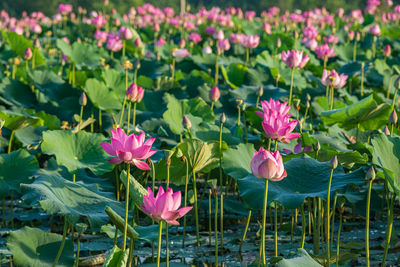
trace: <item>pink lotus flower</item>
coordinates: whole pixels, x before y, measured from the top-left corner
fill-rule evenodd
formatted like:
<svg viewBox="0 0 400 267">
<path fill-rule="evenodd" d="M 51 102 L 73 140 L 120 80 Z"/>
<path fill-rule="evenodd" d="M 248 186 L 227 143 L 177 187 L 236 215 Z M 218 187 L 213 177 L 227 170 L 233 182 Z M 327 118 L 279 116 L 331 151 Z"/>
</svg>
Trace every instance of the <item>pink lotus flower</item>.
<svg viewBox="0 0 400 267">
<path fill-rule="evenodd" d="M 108 33 L 105 31 L 96 30 L 94 37 L 97 41 L 101 43 L 105 43 L 107 40 Z M 69 39 L 68 42 L 69 44 Z"/>
<path fill-rule="evenodd" d="M 290 153 L 297 154 L 307 151 L 311 151 L 312 149 L 313 148 L 309 146 L 307 147 L 302 148 L 301 142 L 300 140 L 296 146 L 295 146 L 293 151 L 292 151 L 288 149 L 283 149 L 283 150 L 286 154 L 287 155 L 292 154 Z"/>
<path fill-rule="evenodd" d="M 213 86 L 211 90 L 210 91 L 210 98 L 212 102 L 214 102 L 218 101 L 218 100 L 220 97 L 220 92 L 218 87 L 217 86 Z"/>
<path fill-rule="evenodd" d="M 334 47 L 332 47 L 330 48 L 328 44 L 323 44 L 325 45 L 318 46 L 315 50 L 316 55 L 317 53 L 318 58 L 322 59 L 329 58 L 336 56 L 336 53 L 334 51 Z"/>
<path fill-rule="evenodd" d="M 240 33 L 237 34 L 231 33 L 230 38 L 230 42 L 233 44 L 237 44 L 241 43 L 242 39 L 246 36 L 244 34 Z"/>
<path fill-rule="evenodd" d="M 29 46 L 25 51 L 24 53 L 24 57 L 26 60 L 30 60 L 32 58 L 33 54 L 32 50 Z"/>
<path fill-rule="evenodd" d="M 289 121 L 289 116 L 285 116 L 280 114 L 275 115 L 271 114 L 267 116 L 264 115 L 264 121 L 262 122 L 262 126 L 264 130 L 267 137 L 272 139 L 277 140 L 283 143 L 289 143 L 293 139 L 299 138 L 301 135 L 298 133 L 291 133 L 299 122 L 296 120 Z"/>
<path fill-rule="evenodd" d="M 183 58 L 190 55 L 190 54 L 187 49 L 177 49 L 172 52 L 172 56 L 178 58 Z"/>
<path fill-rule="evenodd" d="M 132 39 L 133 38 L 133 34 L 131 30 L 127 27 L 121 27 L 118 32 L 120 38 L 126 40 Z"/>
<path fill-rule="evenodd" d="M 139 103 L 143 99 L 144 93 L 144 89 L 140 86 L 138 86 L 134 83 L 132 83 L 129 87 L 127 91 L 126 92 L 127 99 L 132 102 L 136 102 Z"/>
<path fill-rule="evenodd" d="M 321 81 L 323 85 L 328 86 L 339 89 L 340 88 L 342 88 L 346 83 L 348 76 L 344 74 L 339 75 L 335 70 L 330 71 L 330 72 L 325 69 L 324 69 Z"/>
<path fill-rule="evenodd" d="M 371 34 L 375 36 L 380 36 L 381 34 L 381 30 L 378 24 L 375 25 L 371 27 L 370 27 L 369 31 L 370 33 Z"/>
<path fill-rule="evenodd" d="M 281 59 L 288 67 L 293 68 L 302 68 L 306 65 L 309 60 L 309 58 L 307 54 L 302 54 L 305 52 L 301 51 L 291 50 L 292 51 L 287 50 L 289 51 L 282 51 Z"/>
<path fill-rule="evenodd" d="M 213 38 L 217 40 L 223 40 L 225 36 L 224 37 L 224 32 L 221 30 L 216 31 L 213 35 Z"/>
<path fill-rule="evenodd" d="M 93 25 L 98 29 L 100 29 L 103 25 L 107 23 L 107 20 L 102 17 L 101 15 L 97 15 L 96 17 L 91 20 L 92 25 Z"/>
<path fill-rule="evenodd" d="M 268 23 L 264 23 L 263 26 L 263 31 L 268 34 L 270 35 L 272 32 L 272 28 L 270 24 Z"/>
<path fill-rule="evenodd" d="M 228 39 L 224 39 L 222 40 L 218 40 L 217 45 L 218 53 L 220 54 L 230 49 L 230 44 Z"/>
<path fill-rule="evenodd" d="M 282 103 L 278 100 L 274 101 L 271 97 L 269 101 L 261 101 L 261 104 L 263 112 L 257 111 L 256 112 L 260 117 L 265 118 L 266 118 L 272 115 L 273 116 L 278 116 L 278 115 L 282 116 L 286 116 L 290 117 L 291 115 L 292 114 L 288 114 L 290 107 L 287 101 L 283 103 Z"/>
<path fill-rule="evenodd" d="M 162 47 L 166 42 L 161 36 L 157 41 L 155 45 L 157 47 Z"/>
<path fill-rule="evenodd" d="M 71 12 L 72 12 L 73 7 L 71 6 L 73 5 L 63 4 L 59 4 L 58 8 L 58 12 L 61 14 L 65 15 Z"/>
<path fill-rule="evenodd" d="M 324 37 L 324 39 L 325 43 L 330 44 L 337 44 L 339 40 L 338 41 L 338 37 L 335 37 L 335 36 L 331 34 L 331 35 L 328 36 L 330 37 Z"/>
<path fill-rule="evenodd" d="M 207 28 L 206 26 L 205 33 L 208 35 L 212 35 L 216 32 L 216 28 L 212 26 L 208 26 Z"/>
<path fill-rule="evenodd" d="M 315 39 L 311 39 L 306 41 L 305 40 L 304 45 L 307 47 L 311 50 L 313 51 L 318 47 L 318 43 Z"/>
<path fill-rule="evenodd" d="M 110 50 L 114 52 L 116 52 L 120 51 L 123 47 L 123 43 L 121 39 L 116 35 L 113 34 L 109 34 L 107 40 L 107 42 L 106 49 Z"/>
<path fill-rule="evenodd" d="M 159 187 L 159 189 L 156 197 L 155 198 L 152 191 L 149 186 L 147 189 L 148 194 L 143 197 L 143 204 L 141 208 L 143 212 L 152 217 L 153 220 L 158 221 L 164 220 L 171 225 L 179 225 L 178 219 L 182 217 L 189 212 L 193 208 L 189 206 L 180 208 L 181 203 L 181 192 L 179 191 L 175 192 L 175 194 L 171 188 L 166 189 L 168 190 L 165 193 L 163 187 Z"/>
<path fill-rule="evenodd" d="M 267 179 L 273 181 L 279 181 L 287 176 L 286 170 L 284 169 L 283 160 L 278 150 L 273 153 L 267 151 L 260 147 L 259 151 L 255 151 L 252 158 L 251 163 L 251 170 L 254 176 L 258 178 L 262 178 Z"/>
<path fill-rule="evenodd" d="M 244 46 L 246 48 L 252 49 L 257 47 L 259 45 L 260 37 L 257 35 L 249 35 L 244 37 L 241 42 L 242 46 Z"/>
<path fill-rule="evenodd" d="M 192 42 L 196 44 L 202 41 L 202 38 L 200 34 L 196 32 L 193 32 L 189 34 L 188 39 Z"/>
<path fill-rule="evenodd" d="M 209 46 L 207 46 L 203 48 L 202 51 L 203 54 L 211 54 L 212 52 L 212 48 Z"/>
<path fill-rule="evenodd" d="M 118 164 L 122 162 L 133 164 L 137 167 L 142 170 L 150 170 L 150 168 L 146 162 L 142 161 L 152 156 L 157 151 L 150 149 L 156 138 L 152 138 L 145 141 L 145 133 L 143 132 L 138 135 L 132 134 L 128 136 L 126 134 L 121 128 L 117 128 L 117 130 L 111 129 L 112 134 L 111 143 L 100 143 L 100 146 L 110 155 L 117 158 L 112 158 L 108 161 L 113 164 Z"/>
</svg>

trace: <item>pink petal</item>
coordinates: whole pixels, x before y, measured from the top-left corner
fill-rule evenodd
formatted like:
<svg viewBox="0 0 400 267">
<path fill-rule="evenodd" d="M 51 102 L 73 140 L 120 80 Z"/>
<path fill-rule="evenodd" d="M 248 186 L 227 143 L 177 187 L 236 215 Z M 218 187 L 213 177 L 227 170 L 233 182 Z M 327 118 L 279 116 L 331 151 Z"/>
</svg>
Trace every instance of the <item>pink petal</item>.
<svg viewBox="0 0 400 267">
<path fill-rule="evenodd" d="M 190 210 L 192 210 L 193 207 L 189 206 L 185 207 L 183 207 L 176 211 L 179 213 L 180 217 L 182 217 L 187 214 Z"/>
<path fill-rule="evenodd" d="M 118 164 L 122 162 L 123 161 L 118 158 L 112 158 L 107 161 L 110 162 L 112 164 Z"/>
<path fill-rule="evenodd" d="M 105 143 L 99 143 L 101 147 L 105 150 L 105 152 L 112 156 L 117 156 L 116 153 L 116 152 L 111 144 L 107 143 L 103 142 Z"/>
<path fill-rule="evenodd" d="M 137 160 L 134 160 L 133 162 L 135 165 L 137 167 L 142 170 L 148 171 L 146 170 L 151 170 L 148 164 L 145 162 Z"/>
</svg>

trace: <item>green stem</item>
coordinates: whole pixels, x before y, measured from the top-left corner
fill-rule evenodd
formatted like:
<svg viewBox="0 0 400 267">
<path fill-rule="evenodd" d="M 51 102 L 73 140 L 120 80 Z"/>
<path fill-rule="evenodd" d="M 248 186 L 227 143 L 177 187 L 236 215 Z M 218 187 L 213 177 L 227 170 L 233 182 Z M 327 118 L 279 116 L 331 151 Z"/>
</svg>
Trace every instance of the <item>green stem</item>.
<svg viewBox="0 0 400 267">
<path fill-rule="evenodd" d="M 199 226 L 198 213 L 197 193 L 197 189 L 196 176 L 194 168 L 192 171 L 193 178 L 194 196 L 194 200 L 195 214 L 196 228 L 197 246 L 200 246 Z"/>
<path fill-rule="evenodd" d="M 218 85 L 219 73 L 219 66 L 218 62 L 219 58 L 219 54 L 217 53 L 216 57 L 215 70 L 215 79 L 214 81 L 215 85 Z"/>
<path fill-rule="evenodd" d="M 168 224 L 166 221 L 166 267 L 169 267 L 169 244 L 168 229 Z"/>
<path fill-rule="evenodd" d="M 372 58 L 375 58 L 376 50 L 376 45 L 377 37 L 375 36 L 373 37 L 372 52 Z"/>
<path fill-rule="evenodd" d="M 83 105 L 81 106 L 80 115 L 78 127 L 78 130 L 81 130 L 81 125 L 82 121 L 83 113 L 84 106 Z"/>
<path fill-rule="evenodd" d="M 129 135 L 130 119 L 131 110 L 131 106 L 132 102 L 129 101 L 128 107 L 128 111 L 127 124 L 127 131 L 126 129 L 127 135 Z"/>
<path fill-rule="evenodd" d="M 158 240 L 157 257 L 157 265 L 155 266 L 159 267 L 160 265 L 161 248 L 162 242 L 162 222 L 160 219 L 159 224 L 159 229 Z"/>
<path fill-rule="evenodd" d="M 129 200 L 129 194 L 130 176 L 130 164 L 128 164 L 127 169 L 127 178 L 126 187 L 125 206 L 125 213 L 124 232 L 124 236 L 123 247 L 123 251 L 127 250 L 126 249 L 127 231 L 128 226 L 128 222 Z"/>
<path fill-rule="evenodd" d="M 258 94 L 255 107 L 258 108 L 259 103 L 260 99 L 260 97 Z"/>
<path fill-rule="evenodd" d="M 222 178 L 223 180 L 222 162 L 222 136 L 223 128 L 223 124 L 221 121 L 220 126 L 219 144 L 219 175 L 220 173 L 219 180 L 219 184 L 221 187 L 221 191 L 222 189 L 223 183 Z"/>
<path fill-rule="evenodd" d="M 333 174 L 334 169 L 332 168 L 331 170 L 328 187 L 326 209 L 325 213 L 326 217 L 326 232 L 327 238 L 326 236 L 327 255 L 327 259 L 328 267 L 330 264 L 330 196 L 331 186 Z"/>
<path fill-rule="evenodd" d="M 130 240 L 129 250 L 128 259 L 128 267 L 132 266 L 131 265 L 131 264 L 133 257 L 133 253 L 135 240 L 136 239 L 132 238 Z M 134 228 L 135 224 L 135 216 L 132 216 L 132 228 Z M 132 212 L 133 214 L 135 210 L 135 206 L 133 206 L 133 210 Z"/>
<path fill-rule="evenodd" d="M 76 174 L 74 172 L 73 177 L 73 182 L 77 181 L 76 180 Z"/>
<path fill-rule="evenodd" d="M 252 212 L 253 211 L 249 210 L 248 217 L 246 223 L 245 229 L 242 237 L 239 249 L 239 253 L 241 252 L 243 243 L 244 243 L 248 229 L 251 218 L 251 214 Z"/>
<path fill-rule="evenodd" d="M 292 68 L 291 71 L 291 82 L 290 87 L 289 102 L 289 106 L 291 106 L 292 102 L 293 87 L 294 73 L 294 68 Z"/>
<path fill-rule="evenodd" d="M 223 193 L 221 188 L 221 194 L 220 192 L 221 197 L 220 212 L 220 228 L 221 236 L 220 234 L 221 240 L 221 252 L 223 252 L 223 248 L 224 244 L 223 239 Z"/>
<path fill-rule="evenodd" d="M 187 196 L 188 188 L 189 170 L 189 164 L 187 159 L 185 160 L 186 164 L 186 170 L 185 187 L 184 205 L 185 206 L 187 206 Z M 186 232 L 186 216 L 184 216 L 184 224 L 183 235 L 182 244 L 182 248 L 184 248 Z"/>
<path fill-rule="evenodd" d="M 122 53 L 122 57 L 126 56 L 125 55 L 126 46 L 126 42 L 124 39 L 123 44 Z"/>
<path fill-rule="evenodd" d="M 370 209 L 370 204 L 372 187 L 373 179 L 371 179 L 369 180 L 368 191 L 367 199 L 366 214 L 366 225 L 365 240 L 366 258 L 366 266 L 368 267 L 370 266 L 369 241 L 369 227 Z"/>
<path fill-rule="evenodd" d="M 319 243 L 319 227 L 318 210 L 317 197 L 313 198 L 314 213 L 313 216 L 313 253 L 314 255 L 318 255 L 320 246 Z"/>
<path fill-rule="evenodd" d="M 134 127 L 135 127 L 136 119 L 136 108 L 137 102 L 134 102 L 133 112 L 132 125 Z"/>
<path fill-rule="evenodd" d="M 390 97 L 391 87 L 393 76 L 390 76 L 387 90 L 386 94 L 386 98 L 389 98 Z"/>
<path fill-rule="evenodd" d="M 337 238 L 337 242 L 336 259 L 336 266 L 338 267 L 339 262 L 340 248 L 340 239 L 342 224 L 342 213 L 340 213 L 339 226 Z"/>
<path fill-rule="evenodd" d="M 274 245 L 275 257 L 279 256 L 278 255 L 278 224 L 277 220 L 278 221 L 277 217 L 278 217 L 277 211 L 278 207 L 277 208 L 277 204 L 275 201 L 274 214 Z"/>
<path fill-rule="evenodd" d="M 99 108 L 99 131 L 102 132 L 102 112 Z"/>
<path fill-rule="evenodd" d="M 246 48 L 246 63 L 249 63 L 249 55 L 250 53 L 249 48 Z"/>
<path fill-rule="evenodd" d="M 75 267 L 78 267 L 79 266 L 79 262 L 80 246 L 80 235 L 78 235 L 77 246 L 76 262 Z"/>
<path fill-rule="evenodd" d="M 262 232 L 262 236 L 261 240 L 260 249 L 262 249 L 262 257 L 261 261 L 265 266 L 266 262 L 265 256 L 266 258 L 265 249 L 265 242 L 266 218 L 267 201 L 268 193 L 268 184 L 269 180 L 267 179 L 266 178 L 265 183 L 264 200 L 263 209 L 263 213 Z"/>
<path fill-rule="evenodd" d="M 337 201 L 337 192 L 335 192 L 334 201 L 332 209 L 332 221 L 331 219 L 332 223 L 331 234 L 332 238 L 330 246 L 332 249 L 333 247 L 334 232 L 335 220 L 336 205 Z"/>
<path fill-rule="evenodd" d="M 93 133 L 94 131 L 94 123 L 91 123 L 90 128 L 90 132 Z M 94 115 L 92 110 L 91 118 L 94 120 Z"/>
<path fill-rule="evenodd" d="M 393 212 L 394 202 L 396 197 L 395 193 L 392 197 L 390 205 L 389 212 L 388 223 L 386 231 L 386 241 L 383 259 L 382 262 L 381 267 L 384 267 L 386 261 L 391 239 L 393 224 Z"/>
<path fill-rule="evenodd" d="M 362 63 L 361 72 L 361 89 L 360 93 L 362 97 L 363 96 L 364 82 L 364 67 Z"/>
<path fill-rule="evenodd" d="M 14 139 L 15 130 L 12 130 L 9 141 L 8 148 L 8 154 L 11 153 L 12 145 L 13 137 Z"/>
<path fill-rule="evenodd" d="M 393 98 L 392 105 L 391 106 L 391 110 L 393 110 L 395 106 L 395 102 L 399 88 L 396 88 Z"/>
<path fill-rule="evenodd" d="M 357 43 L 354 39 L 353 50 L 353 61 L 356 61 L 357 49 Z"/>
<path fill-rule="evenodd" d="M 55 267 L 56 267 L 58 262 L 60 258 L 65 244 L 67 231 L 67 224 L 66 217 L 64 217 L 64 222 L 63 235 L 60 247 L 57 254 L 55 261 L 54 261 L 52 266 Z"/>
<path fill-rule="evenodd" d="M 175 69 L 176 61 L 174 56 L 172 63 L 172 67 L 171 71 L 172 73 L 171 74 L 172 82 L 174 82 L 175 73 Z"/>
<path fill-rule="evenodd" d="M 214 220 L 215 234 L 215 266 L 218 267 L 218 193 L 216 193 L 215 206 L 215 216 Z"/>
<path fill-rule="evenodd" d="M 301 248 L 304 248 L 305 239 L 306 227 L 306 222 L 304 210 L 304 203 L 303 203 L 300 208 L 302 220 L 302 235 L 301 244 Z"/>
<path fill-rule="evenodd" d="M 13 211 L 14 205 L 14 192 L 12 189 L 10 193 L 11 199 L 10 207 L 11 217 L 11 228 L 14 229 L 14 209 Z"/>
<path fill-rule="evenodd" d="M 213 100 L 211 103 L 211 104 L 210 108 L 213 113 L 214 102 Z"/>
<path fill-rule="evenodd" d="M 209 205 L 208 209 L 209 208 L 208 212 L 209 222 L 208 221 L 209 225 L 209 246 L 211 247 L 212 231 L 212 217 L 211 219 L 212 213 L 212 208 L 211 201 L 212 191 L 210 188 L 209 193 Z"/>
</svg>

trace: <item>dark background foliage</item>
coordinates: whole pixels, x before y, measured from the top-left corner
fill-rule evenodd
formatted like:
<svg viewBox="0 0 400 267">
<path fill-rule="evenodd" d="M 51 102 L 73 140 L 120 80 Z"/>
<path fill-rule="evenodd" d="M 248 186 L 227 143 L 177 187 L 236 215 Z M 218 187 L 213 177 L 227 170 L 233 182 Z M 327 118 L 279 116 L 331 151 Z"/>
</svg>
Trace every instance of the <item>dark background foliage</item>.
<svg viewBox="0 0 400 267">
<path fill-rule="evenodd" d="M 365 7 L 367 1 L 363 0 L 354 0 L 350 1 L 344 0 L 285 0 L 268 1 L 264 0 L 255 0 L 251 1 L 237 0 L 186 0 L 192 9 L 196 10 L 203 6 L 208 8 L 212 6 L 218 6 L 222 8 L 233 6 L 240 7 L 244 10 L 253 10 L 258 11 L 265 10 L 275 5 L 281 8 L 281 10 L 292 10 L 297 9 L 306 10 L 317 7 L 326 7 L 329 11 L 334 11 L 341 7 L 345 9 L 346 11 L 359 8 L 362 9 Z M 17 16 L 24 11 L 30 12 L 35 11 L 41 11 L 48 15 L 54 14 L 59 3 L 66 3 L 71 4 L 75 7 L 81 6 L 89 10 L 99 10 L 103 5 L 103 0 L 34 0 L 30 1 L 24 0 L 0 0 L 0 9 L 4 9 L 12 15 Z M 150 3 L 159 7 L 172 6 L 175 10 L 179 10 L 180 0 L 152 0 L 148 1 L 140 0 L 110 0 L 110 7 L 114 7 L 120 12 L 126 12 L 130 7 L 146 3 Z M 398 4 L 400 0 L 392 1 Z"/>
</svg>

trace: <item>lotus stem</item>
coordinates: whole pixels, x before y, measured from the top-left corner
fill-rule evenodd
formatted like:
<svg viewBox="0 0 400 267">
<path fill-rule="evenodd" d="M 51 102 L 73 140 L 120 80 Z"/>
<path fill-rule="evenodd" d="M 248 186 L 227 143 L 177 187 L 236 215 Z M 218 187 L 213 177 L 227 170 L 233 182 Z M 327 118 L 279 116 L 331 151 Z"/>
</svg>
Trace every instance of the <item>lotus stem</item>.
<svg viewBox="0 0 400 267">
<path fill-rule="evenodd" d="M 193 178 L 194 195 L 194 199 L 195 215 L 196 226 L 196 230 L 197 246 L 200 246 L 199 226 L 198 213 L 197 193 L 197 189 L 196 176 L 194 168 L 193 168 L 192 172 Z"/>
<path fill-rule="evenodd" d="M 221 199 L 220 210 L 220 228 L 221 236 L 220 234 L 221 240 L 221 251 L 223 254 L 223 248 L 224 244 L 223 239 L 223 194 L 222 189 L 221 187 L 221 191 L 220 195 Z"/>
<path fill-rule="evenodd" d="M 8 154 L 12 153 L 11 152 L 12 146 L 12 142 L 15 134 L 15 130 L 12 130 L 9 141 L 8 146 Z"/>
<path fill-rule="evenodd" d="M 337 238 L 337 242 L 336 259 L 336 266 L 338 267 L 339 262 L 340 248 L 340 239 L 342 224 L 343 219 L 341 218 L 343 217 L 342 213 L 340 213 L 339 224 L 339 226 Z"/>
<path fill-rule="evenodd" d="M 73 177 L 73 182 L 77 181 L 76 180 L 76 174 L 74 172 L 72 179 Z"/>
<path fill-rule="evenodd" d="M 391 110 L 393 110 L 395 106 L 395 103 L 397 95 L 399 88 L 396 88 L 393 98 L 391 108 Z"/>
<path fill-rule="evenodd" d="M 124 39 L 123 41 L 122 56 L 123 57 L 125 57 L 126 43 L 126 42 Z"/>
<path fill-rule="evenodd" d="M 80 114 L 78 128 L 78 130 L 81 130 L 81 125 L 82 121 L 83 113 L 84 106 L 82 105 L 81 104 Z"/>
<path fill-rule="evenodd" d="M 188 189 L 189 171 L 189 164 L 187 159 L 185 160 L 186 166 L 186 171 L 185 188 L 184 205 L 185 206 L 187 206 L 187 195 Z M 185 241 L 186 229 L 186 216 L 184 216 L 184 224 L 183 235 L 182 244 L 182 248 L 184 248 Z"/>
<path fill-rule="evenodd" d="M 255 107 L 258 108 L 259 103 L 260 99 L 260 97 L 261 96 L 257 95 L 256 103 Z"/>
<path fill-rule="evenodd" d="M 250 52 L 249 48 L 246 48 L 246 62 L 248 65 L 249 61 L 249 56 Z"/>
<path fill-rule="evenodd" d="M 386 98 L 389 98 L 390 97 L 391 87 L 393 76 L 390 76 L 387 90 L 386 94 Z"/>
<path fill-rule="evenodd" d="M 274 218 L 274 241 L 275 257 L 279 256 L 278 255 L 278 229 L 277 216 L 278 218 L 277 209 L 277 204 L 275 201 L 274 213 L 275 211 Z"/>
<path fill-rule="evenodd" d="M 372 58 L 375 58 L 376 51 L 376 47 L 377 37 L 375 36 L 373 37 L 372 50 Z"/>
<path fill-rule="evenodd" d="M 128 110 L 127 125 L 127 129 L 126 131 L 128 136 L 129 134 L 130 122 L 131 106 L 132 102 L 129 102 L 128 106 Z"/>
<path fill-rule="evenodd" d="M 159 223 L 159 227 L 158 242 L 158 246 L 157 250 L 158 248 L 157 255 L 157 265 L 155 266 L 159 267 L 160 265 L 161 248 L 162 242 L 162 220 L 160 220 Z"/>
<path fill-rule="evenodd" d="M 360 93 L 362 97 L 363 96 L 364 82 L 364 62 L 362 62 L 361 67 L 361 89 Z"/>
<path fill-rule="evenodd" d="M 327 261 L 328 267 L 330 264 L 330 197 L 331 185 L 333 174 L 334 168 L 331 168 L 330 176 L 329 180 L 327 196 L 325 216 L 326 216 L 326 237 L 327 255 Z"/>
<path fill-rule="evenodd" d="M 72 86 L 75 87 L 76 81 L 76 72 L 75 67 L 76 69 L 75 64 L 73 64 L 72 67 Z"/>
<path fill-rule="evenodd" d="M 215 266 L 218 267 L 218 194 L 216 191 L 215 198 L 215 211 L 214 222 L 215 232 L 214 230 L 215 238 Z"/>
<path fill-rule="evenodd" d="M 219 66 L 218 62 L 219 58 L 219 54 L 217 53 L 216 57 L 215 70 L 215 78 L 214 82 L 216 86 L 218 85 L 219 73 Z"/>
<path fill-rule="evenodd" d="M 155 172 L 154 163 L 150 158 L 152 173 L 152 192 L 154 192 L 155 182 Z M 152 262 L 154 262 L 154 241 L 152 241 Z M 152 220 L 152 224 L 154 224 L 154 220 Z"/>
<path fill-rule="evenodd" d="M 55 261 L 54 261 L 52 266 L 55 267 L 56 267 L 58 262 L 60 258 L 65 244 L 67 231 L 67 221 L 65 216 L 64 215 L 64 220 L 63 235 L 60 247 L 57 254 Z"/>
<path fill-rule="evenodd" d="M 289 101 L 289 106 L 291 106 L 292 102 L 293 87 L 294 73 L 294 68 L 292 68 L 291 71 L 291 82 L 290 86 Z"/>
<path fill-rule="evenodd" d="M 14 192 L 12 189 L 10 193 L 11 197 L 10 209 L 11 215 L 11 226 L 14 230 L 14 210 L 13 212 L 14 204 Z"/>
<path fill-rule="evenodd" d="M 124 232 L 124 236 L 123 247 L 123 251 L 127 250 L 126 249 L 127 230 L 128 226 L 128 220 L 129 202 L 129 194 L 130 176 L 130 164 L 128 164 L 127 167 L 127 174 L 126 187 L 125 206 L 125 213 Z"/>
<path fill-rule="evenodd" d="M 212 208 L 211 201 L 212 191 L 213 190 L 209 189 L 209 201 L 208 199 L 209 205 L 208 215 L 209 219 L 209 246 L 211 247 L 212 231 L 212 220 L 211 215 L 212 217 Z"/>
<path fill-rule="evenodd" d="M 245 228 L 241 241 L 239 249 L 239 253 L 241 253 L 243 244 L 245 240 L 247 232 L 251 218 L 251 214 L 252 212 L 250 209 L 248 215 Z"/>
<path fill-rule="evenodd" d="M 304 210 L 304 203 L 303 203 L 300 208 L 302 220 L 302 235 L 301 244 L 301 248 L 304 248 L 305 239 L 306 227 L 306 222 Z"/>
<path fill-rule="evenodd" d="M 168 229 L 168 224 L 166 221 L 166 267 L 169 267 L 169 244 Z"/>
<path fill-rule="evenodd" d="M 77 243 L 77 247 L 76 262 L 75 267 L 78 267 L 79 266 L 79 262 L 80 246 L 80 235 L 79 233 Z"/>
<path fill-rule="evenodd" d="M 323 64 L 325 70 L 326 69 L 328 58 L 326 55 L 323 60 Z"/>
<path fill-rule="evenodd" d="M 311 232 L 312 220 L 312 211 L 311 202 L 312 201 L 308 200 L 308 212 L 307 210 L 308 216 L 308 226 L 309 236 L 311 236 Z"/>
<path fill-rule="evenodd" d="M 353 49 L 353 61 L 356 61 L 357 49 L 357 42 L 358 41 L 354 40 Z"/>
<path fill-rule="evenodd" d="M 293 238 L 294 224 L 294 219 L 293 210 L 291 210 L 291 221 L 290 236 L 291 242 L 293 242 Z"/>
<path fill-rule="evenodd" d="M 135 127 L 136 119 L 136 108 L 137 102 L 134 102 L 133 115 L 132 122 L 132 126 Z"/>
<path fill-rule="evenodd" d="M 99 131 L 102 132 L 102 112 L 100 108 L 99 111 Z"/>
<path fill-rule="evenodd" d="M 366 266 L 368 267 L 370 266 L 370 262 L 369 243 L 369 225 L 370 211 L 370 207 L 371 193 L 372 189 L 373 179 L 370 179 L 368 185 L 367 206 L 366 204 L 366 225 L 365 240 L 366 258 Z"/>
<path fill-rule="evenodd" d="M 313 251 L 314 255 L 318 255 L 320 246 L 319 243 L 320 238 L 319 235 L 319 225 L 318 210 L 317 197 L 313 198 L 314 213 L 313 216 Z"/>
<path fill-rule="evenodd" d="M 126 104 L 126 99 L 127 101 L 126 93 L 124 96 L 122 110 L 121 108 L 121 113 L 119 123 L 120 128 L 121 126 L 124 113 L 125 106 Z M 125 72 L 125 91 L 129 90 L 128 89 L 128 69 L 126 69 Z"/>
<path fill-rule="evenodd" d="M 337 201 L 337 192 L 335 192 L 334 201 L 332 209 L 332 225 L 331 235 L 332 237 L 330 246 L 332 250 L 333 247 L 334 235 L 335 218 L 335 214 Z"/>
<path fill-rule="evenodd" d="M 383 259 L 382 262 L 381 267 L 384 267 L 386 261 L 391 239 L 393 224 L 393 213 L 394 203 L 396 196 L 394 193 L 390 202 L 389 212 L 388 223 L 386 231 L 386 241 Z"/>
<path fill-rule="evenodd" d="M 173 58 L 171 72 L 172 83 L 173 81 L 174 83 L 175 73 L 175 69 L 176 61 L 174 56 Z"/>
<path fill-rule="evenodd" d="M 90 132 L 93 133 L 94 131 L 94 123 L 91 123 L 90 128 Z M 91 117 L 94 121 L 94 115 L 92 111 Z"/>
</svg>

